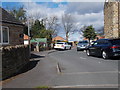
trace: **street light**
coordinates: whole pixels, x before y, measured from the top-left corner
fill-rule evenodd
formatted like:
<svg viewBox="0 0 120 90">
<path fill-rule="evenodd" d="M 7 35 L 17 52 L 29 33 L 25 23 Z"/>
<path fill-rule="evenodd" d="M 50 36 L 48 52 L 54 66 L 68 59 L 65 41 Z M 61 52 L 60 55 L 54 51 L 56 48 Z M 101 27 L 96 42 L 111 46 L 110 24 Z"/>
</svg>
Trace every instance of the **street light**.
<svg viewBox="0 0 120 90">
<path fill-rule="evenodd" d="M 28 12 L 27 12 L 27 25 L 28 25 L 28 42 L 29 42 L 29 56 L 31 57 L 31 53 L 30 53 L 31 52 L 31 45 L 30 45 L 30 24 L 29 24 L 29 15 L 28 15 Z M 28 0 L 28 8 L 29 8 L 29 0 Z M 27 11 L 28 11 L 28 10 Z"/>
</svg>

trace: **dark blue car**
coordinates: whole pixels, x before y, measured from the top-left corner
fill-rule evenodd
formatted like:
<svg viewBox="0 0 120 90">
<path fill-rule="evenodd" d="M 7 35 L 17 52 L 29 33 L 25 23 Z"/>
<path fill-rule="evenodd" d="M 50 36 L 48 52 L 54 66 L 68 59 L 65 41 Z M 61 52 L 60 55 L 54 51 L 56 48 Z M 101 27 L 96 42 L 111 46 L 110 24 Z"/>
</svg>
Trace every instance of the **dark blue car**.
<svg viewBox="0 0 120 90">
<path fill-rule="evenodd" d="M 92 44 L 92 45 L 87 47 L 86 53 L 89 57 L 91 55 L 98 56 L 102 56 L 102 58 L 106 59 L 112 57 L 116 57 L 116 56 L 120 57 L 120 39 L 100 39 L 98 40 Z"/>
</svg>

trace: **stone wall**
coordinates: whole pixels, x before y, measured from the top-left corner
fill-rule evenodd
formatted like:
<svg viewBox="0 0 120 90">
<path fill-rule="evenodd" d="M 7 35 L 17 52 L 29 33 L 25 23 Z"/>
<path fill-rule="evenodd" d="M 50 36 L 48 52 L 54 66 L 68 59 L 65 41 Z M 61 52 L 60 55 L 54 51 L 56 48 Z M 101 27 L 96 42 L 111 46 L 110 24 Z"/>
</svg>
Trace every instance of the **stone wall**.
<svg viewBox="0 0 120 90">
<path fill-rule="evenodd" d="M 13 46 L 1 47 L 2 55 L 2 79 L 6 79 L 6 78 L 10 77 L 19 72 L 20 69 L 22 69 L 22 67 L 26 65 L 29 61 L 29 47 L 28 46 L 20 45 L 16 45 L 18 46 Z"/>
<path fill-rule="evenodd" d="M 120 3 L 118 3 L 119 8 L 118 6 L 119 10 L 119 14 L 118 12 L 119 18 L 119 23 L 118 21 L 119 25 L 119 32 L 118 30 L 119 34 L 119 38 L 120 36 Z"/>
<path fill-rule="evenodd" d="M 118 9 L 118 7 L 119 3 L 117 2 L 106 2 L 104 8 L 104 30 L 105 38 L 118 38 L 119 36 L 119 30 L 120 22 L 119 24 L 118 19 L 119 21 L 118 14 L 120 18 L 120 16 L 118 10 L 120 11 L 120 9 Z"/>
</svg>

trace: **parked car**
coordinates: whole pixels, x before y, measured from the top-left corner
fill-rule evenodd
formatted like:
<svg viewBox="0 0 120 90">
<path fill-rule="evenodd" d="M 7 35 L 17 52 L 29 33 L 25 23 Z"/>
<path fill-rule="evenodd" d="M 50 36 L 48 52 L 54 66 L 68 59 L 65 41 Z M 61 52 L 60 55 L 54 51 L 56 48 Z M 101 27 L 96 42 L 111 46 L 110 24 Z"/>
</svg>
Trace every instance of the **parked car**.
<svg viewBox="0 0 120 90">
<path fill-rule="evenodd" d="M 86 53 L 88 56 L 93 55 L 98 56 L 102 56 L 103 59 L 106 59 L 111 57 L 120 56 L 120 39 L 101 39 L 97 40 L 96 42 L 93 43 L 95 44 L 91 44 L 93 45 L 87 47 Z"/>
<path fill-rule="evenodd" d="M 71 49 L 71 45 L 70 45 L 66 42 L 59 42 L 55 44 L 54 49 L 63 49 L 61 50 Z"/>
<path fill-rule="evenodd" d="M 79 43 L 77 45 L 77 51 L 84 50 L 86 50 L 86 48 L 88 45 L 89 44 L 88 41 L 79 41 Z"/>
</svg>

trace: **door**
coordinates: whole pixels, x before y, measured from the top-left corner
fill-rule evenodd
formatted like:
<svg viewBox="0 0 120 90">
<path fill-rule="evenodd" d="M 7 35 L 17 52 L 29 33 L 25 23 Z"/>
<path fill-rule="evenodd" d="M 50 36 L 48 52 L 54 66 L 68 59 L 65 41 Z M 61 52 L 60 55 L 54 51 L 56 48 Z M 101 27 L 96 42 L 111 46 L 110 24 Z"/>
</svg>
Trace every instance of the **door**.
<svg viewBox="0 0 120 90">
<path fill-rule="evenodd" d="M 96 49 L 97 42 L 96 42 L 89 47 L 89 48 L 91 55 L 95 55 L 96 51 L 95 49 Z"/>
<path fill-rule="evenodd" d="M 92 55 L 99 56 L 101 52 L 102 42 L 102 40 L 99 40 L 97 41 L 91 46 L 90 51 Z"/>
</svg>

